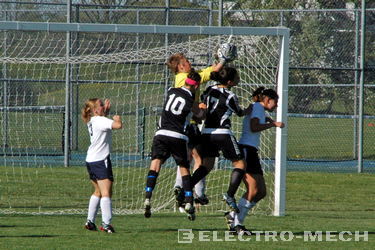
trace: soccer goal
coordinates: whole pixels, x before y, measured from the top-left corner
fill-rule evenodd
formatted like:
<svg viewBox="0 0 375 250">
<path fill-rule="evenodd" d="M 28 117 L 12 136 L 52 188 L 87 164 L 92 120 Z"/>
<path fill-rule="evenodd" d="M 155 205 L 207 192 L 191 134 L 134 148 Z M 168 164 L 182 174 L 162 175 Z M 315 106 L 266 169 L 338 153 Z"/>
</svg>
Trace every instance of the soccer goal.
<svg viewBox="0 0 375 250">
<path fill-rule="evenodd" d="M 238 58 L 230 64 L 240 71 L 241 83 L 232 90 L 238 95 L 241 104 L 246 107 L 250 101 L 253 90 L 260 86 L 277 89 L 280 97 L 278 111 L 270 115 L 286 124 L 287 105 L 289 30 L 281 27 L 273 28 L 182 26 L 42 23 L 18 22 L 1 22 L 0 62 L 2 67 L 0 133 L 2 140 L 0 155 L 0 184 L 1 188 L 0 213 L 85 213 L 91 190 L 84 163 L 85 153 L 89 144 L 88 132 L 80 117 L 80 110 L 85 100 L 93 97 L 110 98 L 112 105 L 110 116 L 118 113 L 123 118 L 124 128 L 113 133 L 113 152 L 111 156 L 114 168 L 115 182 L 113 196 L 114 211 L 118 214 L 141 213 L 144 196 L 145 177 L 149 167 L 152 140 L 166 91 L 173 85 L 173 77 L 164 63 L 170 55 L 179 52 L 184 53 L 197 69 L 213 64 L 216 49 L 231 36 L 231 42 L 238 47 Z M 267 197 L 255 208 L 257 212 L 283 216 L 285 209 L 285 185 L 287 128 L 266 130 L 263 134 L 260 151 L 268 189 Z M 221 198 L 227 187 L 232 167 L 230 162 L 219 157 L 214 170 L 208 175 L 206 192 L 210 200 L 208 205 L 200 208 L 200 212 L 213 212 L 227 209 Z M 153 197 L 153 210 L 158 211 L 173 211 L 175 205 L 173 192 L 176 170 L 174 162 L 170 159 L 162 168 Z M 239 139 L 242 128 L 242 118 L 232 117 L 234 135 Z M 243 189 L 236 194 L 242 196 Z"/>
</svg>

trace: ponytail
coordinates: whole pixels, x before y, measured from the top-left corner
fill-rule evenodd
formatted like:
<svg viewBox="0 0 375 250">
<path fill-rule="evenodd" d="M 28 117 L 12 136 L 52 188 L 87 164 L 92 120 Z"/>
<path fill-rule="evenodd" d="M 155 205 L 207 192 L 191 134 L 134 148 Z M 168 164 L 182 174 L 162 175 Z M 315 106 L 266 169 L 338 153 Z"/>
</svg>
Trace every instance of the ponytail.
<svg viewBox="0 0 375 250">
<path fill-rule="evenodd" d="M 81 111 L 81 116 L 84 122 L 87 123 L 88 123 L 93 115 L 93 113 L 96 103 L 99 99 L 97 98 L 93 98 L 86 101 L 84 106 Z"/>
<path fill-rule="evenodd" d="M 253 101 L 255 102 L 259 102 L 261 98 L 261 96 L 265 88 L 264 87 L 260 87 L 258 88 L 253 92 L 252 97 Z"/>
<path fill-rule="evenodd" d="M 268 97 L 271 99 L 277 100 L 279 97 L 276 91 L 272 89 L 266 89 L 263 87 L 259 87 L 254 91 L 252 95 L 253 101 L 258 102 L 262 101 L 266 95 Z"/>
</svg>

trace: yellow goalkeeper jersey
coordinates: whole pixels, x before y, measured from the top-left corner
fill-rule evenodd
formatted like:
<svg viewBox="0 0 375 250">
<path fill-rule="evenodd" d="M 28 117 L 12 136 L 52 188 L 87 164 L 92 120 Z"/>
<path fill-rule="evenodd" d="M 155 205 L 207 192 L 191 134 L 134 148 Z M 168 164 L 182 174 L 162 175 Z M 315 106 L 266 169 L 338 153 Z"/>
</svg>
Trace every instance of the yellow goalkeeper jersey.
<svg viewBox="0 0 375 250">
<path fill-rule="evenodd" d="M 201 84 L 203 84 L 210 80 L 210 75 L 213 70 L 213 67 L 211 66 L 197 71 L 201 77 Z M 184 86 L 185 85 L 185 81 L 188 75 L 188 73 L 177 73 L 175 77 L 175 83 L 174 87 L 179 88 Z M 200 94 L 200 87 L 196 90 L 195 97 L 195 101 L 199 102 Z"/>
</svg>

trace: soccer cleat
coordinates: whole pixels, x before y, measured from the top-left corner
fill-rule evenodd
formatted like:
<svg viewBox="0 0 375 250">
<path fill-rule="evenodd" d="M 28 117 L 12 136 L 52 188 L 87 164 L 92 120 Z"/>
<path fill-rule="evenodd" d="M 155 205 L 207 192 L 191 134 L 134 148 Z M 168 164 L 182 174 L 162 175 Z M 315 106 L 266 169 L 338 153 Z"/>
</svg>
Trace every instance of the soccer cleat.
<svg viewBox="0 0 375 250">
<path fill-rule="evenodd" d="M 251 232 L 242 225 L 236 225 L 234 228 L 235 234 L 237 235 L 241 235 L 241 236 L 245 235 L 250 236 L 251 234 Z"/>
<path fill-rule="evenodd" d="M 188 219 L 192 221 L 194 221 L 196 216 L 195 215 L 195 209 L 194 205 L 190 203 L 186 203 L 185 206 L 185 211 L 188 215 Z"/>
<path fill-rule="evenodd" d="M 96 223 L 94 223 L 89 220 L 88 220 L 85 225 L 85 228 L 88 230 L 92 231 L 96 231 L 97 229 L 96 225 L 94 224 Z"/>
<path fill-rule="evenodd" d="M 200 197 L 195 195 L 194 202 L 201 205 L 207 205 L 209 202 L 209 200 L 206 195 L 200 196 Z"/>
<path fill-rule="evenodd" d="M 182 188 L 180 186 L 176 186 L 174 190 L 174 192 L 176 200 L 176 206 L 180 209 L 178 210 L 182 213 L 184 212 L 185 202 L 184 203 L 185 197 L 184 192 Z"/>
<path fill-rule="evenodd" d="M 101 231 L 108 233 L 115 233 L 115 232 L 114 228 L 110 225 L 108 224 L 104 224 L 104 222 L 100 228 Z"/>
<path fill-rule="evenodd" d="M 149 198 L 146 198 L 144 204 L 144 210 L 145 208 L 144 216 L 147 218 L 151 217 L 151 202 Z"/>
<path fill-rule="evenodd" d="M 223 199 L 231 209 L 233 211 L 237 213 L 239 213 L 239 209 L 236 203 L 236 201 L 234 197 L 231 197 L 226 194 L 224 194 L 223 197 Z"/>
<path fill-rule="evenodd" d="M 231 215 L 230 212 L 225 212 L 224 217 L 226 221 L 227 227 L 229 231 L 234 231 L 234 219 Z"/>
</svg>

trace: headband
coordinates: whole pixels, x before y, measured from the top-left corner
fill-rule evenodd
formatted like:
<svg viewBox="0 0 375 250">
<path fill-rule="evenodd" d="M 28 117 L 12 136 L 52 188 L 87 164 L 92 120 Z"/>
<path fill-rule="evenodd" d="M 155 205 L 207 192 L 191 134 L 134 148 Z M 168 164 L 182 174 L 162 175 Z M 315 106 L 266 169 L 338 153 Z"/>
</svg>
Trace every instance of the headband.
<svg viewBox="0 0 375 250">
<path fill-rule="evenodd" d="M 186 78 L 185 82 L 186 84 L 195 86 L 199 85 L 199 82 L 196 81 L 189 78 Z"/>
</svg>

